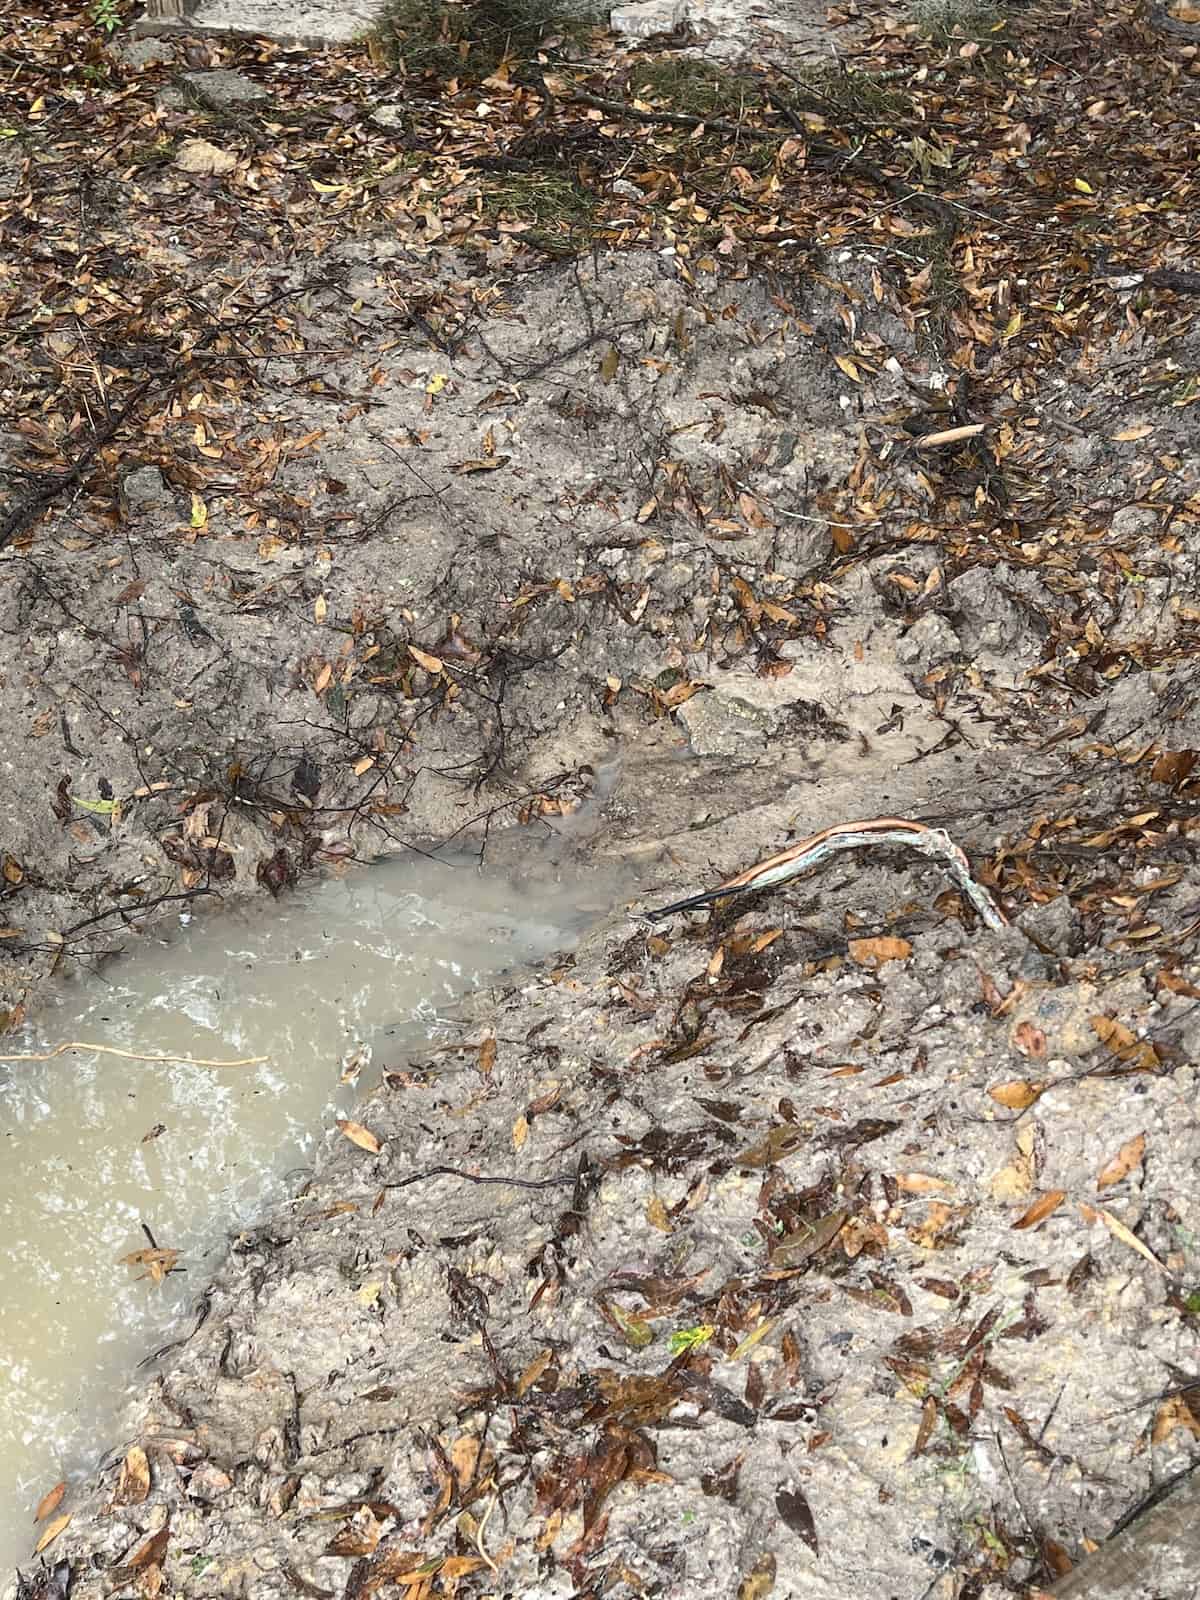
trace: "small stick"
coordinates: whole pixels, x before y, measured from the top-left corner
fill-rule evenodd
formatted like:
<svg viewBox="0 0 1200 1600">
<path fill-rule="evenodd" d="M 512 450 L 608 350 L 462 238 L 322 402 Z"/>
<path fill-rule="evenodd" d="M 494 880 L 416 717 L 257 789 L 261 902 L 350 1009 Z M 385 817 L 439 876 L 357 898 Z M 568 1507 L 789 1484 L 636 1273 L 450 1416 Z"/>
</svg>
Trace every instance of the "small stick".
<svg viewBox="0 0 1200 1600">
<path fill-rule="evenodd" d="M 70 1051 L 84 1051 L 109 1055 L 129 1060 L 155 1063 L 176 1062 L 185 1064 L 221 1068 L 237 1067 L 261 1063 L 268 1060 L 269 1056 L 257 1056 L 225 1060 L 193 1057 L 179 1054 L 144 1054 L 93 1043 L 76 1041 L 62 1044 L 47 1052 L 36 1053 L 0 1055 L 0 1063 L 17 1062 L 39 1062 L 46 1061 Z"/>
<path fill-rule="evenodd" d="M 978 423 L 964 425 L 923 435 L 915 441 L 918 449 L 930 448 L 955 443 L 978 436 L 985 431 L 986 424 Z"/>
<path fill-rule="evenodd" d="M 474 1541 L 479 1555 L 493 1574 L 498 1574 L 499 1568 L 496 1563 L 487 1552 L 483 1542 L 485 1529 L 499 1499 L 499 1494 L 497 1490 L 492 1496 L 482 1518 L 476 1528 Z"/>
</svg>

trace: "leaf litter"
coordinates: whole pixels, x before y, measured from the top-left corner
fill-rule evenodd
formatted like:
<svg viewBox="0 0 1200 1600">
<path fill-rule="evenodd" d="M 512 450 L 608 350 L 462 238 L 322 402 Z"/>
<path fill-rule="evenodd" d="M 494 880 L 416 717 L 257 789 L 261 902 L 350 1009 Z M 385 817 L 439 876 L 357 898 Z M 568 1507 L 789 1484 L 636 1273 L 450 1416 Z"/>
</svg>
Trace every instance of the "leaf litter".
<svg viewBox="0 0 1200 1600">
<path fill-rule="evenodd" d="M 462 1056 L 394 1068 L 323 1158 L 299 1205 L 238 1239 L 207 1319 L 136 1405 L 132 1448 L 40 1536 L 72 1550 L 73 1593 L 93 1592 L 85 1553 L 108 1539 L 111 1579 L 216 1594 L 255 1548 L 261 1593 L 484 1594 L 495 1584 L 623 1594 L 703 1580 L 750 1597 L 804 1579 L 831 1598 L 954 1578 L 988 1600 L 1062 1575 L 1139 1494 L 1147 1448 L 1161 1473 L 1193 1459 L 1196 1429 L 1146 1396 L 1158 1367 L 1188 1372 L 1197 1311 L 1189 1094 L 1196 1035 L 1197 478 L 1188 412 L 1200 395 L 1187 224 L 1195 163 L 1195 47 L 1148 15 L 1090 2 L 1070 19 L 1034 5 L 970 30 L 862 20 L 846 69 L 831 75 L 750 59 L 706 87 L 595 32 L 527 73 L 513 63 L 405 75 L 377 48 L 296 57 L 267 41 L 193 43 L 191 67 L 233 66 L 268 89 L 269 106 L 225 116 L 171 94 L 172 68 L 136 68 L 64 4 L 9 24 L 3 146 L 6 626 L 29 671 L 4 703 L 24 764 L 1 886 L 9 1020 L 50 971 L 98 954 L 182 899 L 286 889 L 302 872 L 406 842 L 571 814 L 614 741 L 627 752 L 605 848 L 651 853 L 672 892 L 734 876 L 791 841 L 878 811 L 962 840 L 978 887 L 1015 927 L 981 926 L 978 900 L 918 862 L 846 854 L 838 870 L 650 935 L 609 926 L 562 967 L 493 996 Z M 200 1518 L 179 1565 L 158 1518 Z M 132 1260 L 158 1279 L 175 1255 L 153 1247 Z M 400 98 L 402 135 L 371 114 Z"/>
</svg>

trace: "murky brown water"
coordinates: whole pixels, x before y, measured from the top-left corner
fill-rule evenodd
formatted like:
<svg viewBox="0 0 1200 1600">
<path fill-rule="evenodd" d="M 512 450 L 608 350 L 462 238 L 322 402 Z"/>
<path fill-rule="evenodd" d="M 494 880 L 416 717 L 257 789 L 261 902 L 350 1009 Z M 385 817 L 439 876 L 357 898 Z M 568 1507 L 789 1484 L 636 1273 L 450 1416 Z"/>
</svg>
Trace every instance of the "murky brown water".
<svg viewBox="0 0 1200 1600">
<path fill-rule="evenodd" d="M 407 857 L 277 904 L 201 918 L 167 944 L 153 939 L 97 976 L 65 982 L 33 1027 L 3 1040 L 5 1052 L 44 1050 L 73 1039 L 136 1051 L 222 1058 L 267 1054 L 263 1065 L 224 1070 L 185 1064 L 147 1064 L 94 1053 L 65 1055 L 44 1063 L 0 1065 L 0 1571 L 29 1556 L 33 1506 L 52 1484 L 88 1469 L 107 1446 L 138 1361 L 193 1322 L 188 1307 L 222 1257 L 225 1237 L 285 1188 L 286 1174 L 310 1159 L 316 1142 L 357 1093 L 339 1082 L 343 1061 L 361 1041 L 373 1047 L 358 1093 L 388 1064 L 439 1030 L 439 1015 L 461 995 L 511 968 L 572 944 L 601 903 L 615 898 L 542 879 L 524 890 L 465 863 L 455 868 Z M 146 1245 L 142 1224 L 188 1268 L 156 1288 L 118 1258 Z"/>
</svg>

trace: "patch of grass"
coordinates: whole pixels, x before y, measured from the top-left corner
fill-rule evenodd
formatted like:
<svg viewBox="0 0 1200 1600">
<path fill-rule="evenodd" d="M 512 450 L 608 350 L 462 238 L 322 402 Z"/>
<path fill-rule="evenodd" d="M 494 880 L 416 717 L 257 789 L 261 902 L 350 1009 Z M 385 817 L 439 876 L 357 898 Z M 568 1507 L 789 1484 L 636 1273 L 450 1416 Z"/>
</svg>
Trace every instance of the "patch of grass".
<svg viewBox="0 0 1200 1600">
<path fill-rule="evenodd" d="M 787 94 L 799 108 L 815 110 L 829 125 L 844 131 L 867 127 L 888 131 L 905 126 L 913 120 L 912 94 L 899 84 L 878 81 L 868 73 L 844 69 L 834 64 L 810 67 L 795 75 Z"/>
<path fill-rule="evenodd" d="M 698 116 L 718 115 L 734 121 L 742 108 L 760 102 L 756 88 L 734 73 L 693 57 L 671 54 L 640 63 L 630 71 L 628 78 L 631 95 L 667 110 Z"/>
<path fill-rule="evenodd" d="M 485 78 L 504 61 L 528 61 L 557 41 L 578 38 L 599 19 L 599 10 L 565 0 L 422 0 L 392 0 L 375 32 L 387 55 L 410 76 Z"/>
<path fill-rule="evenodd" d="M 919 28 L 928 35 L 935 44 L 944 48 L 961 45 L 966 42 L 986 43 L 1002 34 L 1007 20 L 1003 9 L 987 0 L 915 0 L 910 11 Z"/>
<path fill-rule="evenodd" d="M 950 347 L 952 313 L 963 297 L 961 281 L 951 255 L 955 232 L 952 226 L 947 225 L 915 238 L 910 243 L 931 270 L 926 295 L 929 312 L 919 325 L 918 346 L 937 361 L 941 361 Z"/>
<path fill-rule="evenodd" d="M 509 174 L 489 189 L 486 202 L 490 208 L 530 225 L 521 238 L 550 254 L 573 255 L 587 243 L 594 220 L 597 202 L 594 196 L 563 174 L 551 171 Z"/>
</svg>

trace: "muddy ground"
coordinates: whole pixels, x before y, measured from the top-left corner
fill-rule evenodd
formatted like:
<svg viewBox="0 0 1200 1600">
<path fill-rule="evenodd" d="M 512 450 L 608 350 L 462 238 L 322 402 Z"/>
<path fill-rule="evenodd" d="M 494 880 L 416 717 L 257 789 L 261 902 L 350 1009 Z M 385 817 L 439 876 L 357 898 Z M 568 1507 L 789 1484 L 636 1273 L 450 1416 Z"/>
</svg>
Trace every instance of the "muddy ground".
<svg viewBox="0 0 1200 1600">
<path fill-rule="evenodd" d="M 24 1592 L 154 1596 L 882 1596 L 1001 1600 L 1063 1576 L 1154 1486 L 1196 1459 L 1198 1346 L 1196 749 L 1200 477 L 1190 405 L 1199 344 L 1186 296 L 1112 270 L 1086 280 L 1093 318 L 1085 341 L 1060 298 L 1055 329 L 1011 365 L 1023 279 L 983 283 L 956 246 L 963 296 L 932 316 L 919 226 L 714 247 L 612 241 L 558 261 L 523 249 L 519 223 L 482 252 L 424 232 L 348 232 L 314 255 L 266 235 L 205 255 L 212 183 L 182 189 L 168 213 L 139 190 L 101 198 L 105 226 L 150 229 L 182 297 L 212 313 L 215 381 L 182 385 L 156 430 L 103 440 L 115 500 L 80 474 L 0 556 L 5 781 L 3 1003 L 18 1018 L 63 962 L 95 959 L 208 895 L 281 894 L 322 866 L 466 835 L 485 853 L 503 829 L 549 826 L 591 796 L 600 809 L 583 860 L 631 862 L 647 890 L 559 963 L 474 1008 L 457 1050 L 391 1063 L 358 1114 L 366 1140 L 333 1138 L 300 1195 L 237 1239 L 178 1348 L 162 1356 L 101 1469 L 53 1513 L 70 1515 Z M 820 827 L 885 814 L 946 828 L 1012 921 L 990 932 L 938 866 L 893 847 L 846 856 L 781 890 L 651 926 L 630 915 L 726 877 Z M 177 118 L 175 42 L 137 64 Z M 12 425 L 9 514 L 38 485 Z M 921 438 L 980 419 L 989 431 L 940 446 Z M 1102 15 L 1090 71 L 1113 71 Z M 1053 111 L 1092 99 L 1084 72 Z"/>
</svg>

